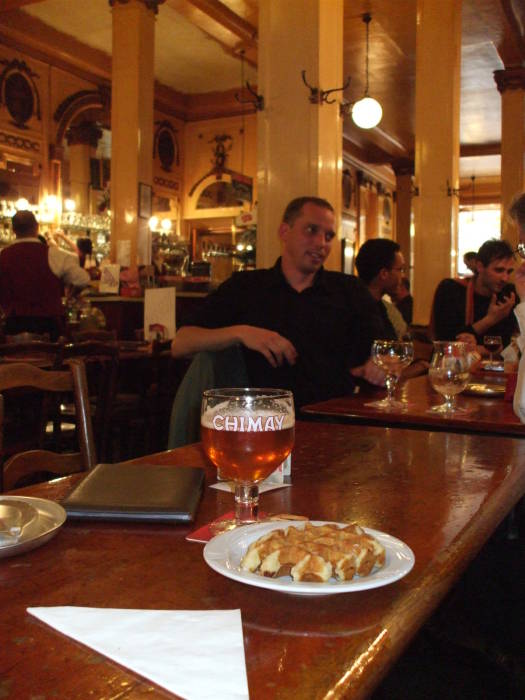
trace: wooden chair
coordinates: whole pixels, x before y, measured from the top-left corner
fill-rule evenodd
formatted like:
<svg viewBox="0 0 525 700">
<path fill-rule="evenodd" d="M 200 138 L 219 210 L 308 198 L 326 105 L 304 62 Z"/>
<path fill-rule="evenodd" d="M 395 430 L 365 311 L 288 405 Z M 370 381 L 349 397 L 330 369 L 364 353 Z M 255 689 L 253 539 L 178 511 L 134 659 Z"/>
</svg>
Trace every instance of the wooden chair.
<svg viewBox="0 0 525 700">
<path fill-rule="evenodd" d="M 96 340 L 89 340 L 82 342 L 64 344 L 62 356 L 65 361 L 74 358 L 83 360 L 85 364 L 90 408 L 93 424 L 95 439 L 98 449 L 98 453 L 100 461 L 109 461 L 109 439 L 111 427 L 112 414 L 116 403 L 119 366 L 119 350 L 116 343 L 101 342 Z M 76 422 L 76 413 L 75 406 L 71 403 L 62 405 L 60 413 L 61 419 Z"/>
<path fill-rule="evenodd" d="M 117 340 L 117 334 L 115 330 L 92 329 L 90 330 L 85 330 L 73 331 L 71 334 L 72 341 L 76 343 L 88 341 L 111 342 Z"/>
<path fill-rule="evenodd" d="M 7 459 L 2 470 L 3 490 L 13 489 L 23 478 L 42 473 L 57 475 L 63 475 L 91 469 L 96 465 L 96 453 L 89 404 L 86 375 L 83 363 L 77 360 L 70 360 L 66 369 L 47 371 L 28 363 L 16 363 L 0 365 L 0 392 L 26 387 L 46 393 L 58 394 L 73 393 L 77 415 L 77 431 L 79 452 L 68 454 L 61 454 L 39 449 L 21 452 Z M 2 454 L 5 454 L 4 434 L 5 416 L 2 396 L 2 408 L 0 412 L 0 426 Z"/>
<path fill-rule="evenodd" d="M 61 366 L 63 357 L 62 354 L 63 346 L 63 342 L 54 342 L 39 340 L 22 340 L 17 342 L 10 341 L 5 343 L 0 343 L 0 361 L 4 358 L 15 359 L 22 362 L 28 362 L 57 369 Z"/>
</svg>

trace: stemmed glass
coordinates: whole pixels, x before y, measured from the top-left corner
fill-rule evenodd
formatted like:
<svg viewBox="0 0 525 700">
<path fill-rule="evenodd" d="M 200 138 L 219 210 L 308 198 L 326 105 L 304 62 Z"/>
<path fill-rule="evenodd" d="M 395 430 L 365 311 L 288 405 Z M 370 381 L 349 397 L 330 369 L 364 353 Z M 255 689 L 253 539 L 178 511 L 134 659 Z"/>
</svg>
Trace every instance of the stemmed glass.
<svg viewBox="0 0 525 700">
<path fill-rule="evenodd" d="M 483 338 L 483 343 L 484 347 L 489 353 L 489 360 L 486 368 L 493 368 L 493 353 L 497 351 L 501 347 L 502 343 L 502 337 L 495 335 L 485 335 Z"/>
<path fill-rule="evenodd" d="M 287 458 L 293 448 L 295 419 L 293 397 L 289 390 L 257 388 L 227 388 L 207 390 L 203 394 L 201 409 L 201 437 L 204 451 L 225 479 L 233 481 L 235 485 L 235 519 L 217 521 L 212 528 L 213 534 L 258 520 L 258 483 L 265 479 Z"/>
<path fill-rule="evenodd" d="M 387 397 L 381 400 L 365 404 L 369 406 L 376 408 L 389 410 L 393 409 L 406 408 L 405 402 L 394 400 L 394 393 L 400 376 L 403 369 L 411 364 L 414 356 L 413 342 L 392 340 L 374 340 L 372 347 L 371 356 L 374 363 L 386 372 L 386 377 L 385 381 L 387 390 Z"/>
<path fill-rule="evenodd" d="M 469 379 L 467 347 L 464 342 L 435 341 L 433 353 L 429 369 L 429 378 L 433 388 L 444 396 L 445 403 L 432 407 L 429 411 L 445 415 L 452 415 L 460 413 L 469 413 L 468 409 L 456 407 L 456 396 L 467 387 Z"/>
</svg>

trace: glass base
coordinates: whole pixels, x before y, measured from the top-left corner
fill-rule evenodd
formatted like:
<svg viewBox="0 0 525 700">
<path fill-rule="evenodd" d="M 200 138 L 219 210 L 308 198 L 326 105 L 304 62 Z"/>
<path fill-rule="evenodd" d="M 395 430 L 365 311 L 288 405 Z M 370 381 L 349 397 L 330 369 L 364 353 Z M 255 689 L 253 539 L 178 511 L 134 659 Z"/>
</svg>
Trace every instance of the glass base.
<svg viewBox="0 0 525 700">
<path fill-rule="evenodd" d="M 445 417 L 450 416 L 463 415 L 467 415 L 472 413 L 474 409 L 470 408 L 466 408 L 455 406 L 450 407 L 445 404 L 441 404 L 434 406 L 427 410 L 428 413 L 436 413 Z"/>
<path fill-rule="evenodd" d="M 370 402 L 364 404 L 365 406 L 374 408 L 382 410 L 404 410 L 408 409 L 409 405 L 408 403 L 403 401 L 397 400 L 389 400 L 388 398 L 384 398 L 384 399 L 376 401 Z"/>
</svg>

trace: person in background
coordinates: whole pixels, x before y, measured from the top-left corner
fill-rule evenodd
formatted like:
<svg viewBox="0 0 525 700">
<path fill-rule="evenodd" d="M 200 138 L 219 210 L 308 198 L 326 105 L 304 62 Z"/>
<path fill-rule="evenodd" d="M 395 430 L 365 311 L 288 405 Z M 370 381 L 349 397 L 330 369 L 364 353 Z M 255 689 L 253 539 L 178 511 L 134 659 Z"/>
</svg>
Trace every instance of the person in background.
<svg viewBox="0 0 525 700">
<path fill-rule="evenodd" d="M 465 265 L 472 274 L 475 275 L 477 271 L 476 267 L 477 253 L 473 251 L 470 251 L 465 253 L 463 257 L 463 261 Z"/>
<path fill-rule="evenodd" d="M 360 248 L 355 261 L 359 276 L 367 286 L 377 305 L 378 312 L 382 319 L 384 328 L 382 338 L 387 339 L 410 340 L 409 330 L 406 322 L 396 305 L 385 299 L 384 295 L 394 295 L 397 289 L 401 286 L 404 279 L 405 263 L 399 244 L 391 240 L 378 238 L 366 241 Z M 416 356 L 412 364 L 403 371 L 402 377 L 406 379 L 426 372 L 428 368 L 428 362 L 423 358 Z"/>
<path fill-rule="evenodd" d="M 172 344 L 172 356 L 180 357 L 206 350 L 217 351 L 236 345 L 241 345 L 250 385 L 292 389 L 297 408 L 312 402 L 352 393 L 356 376 L 375 384 L 384 385 L 384 374 L 370 359 L 371 344 L 375 338 L 381 337 L 382 327 L 376 304 L 363 283 L 354 276 L 325 270 L 323 265 L 330 252 L 335 234 L 335 214 L 330 202 L 313 196 L 306 196 L 292 200 L 287 206 L 278 230 L 282 253 L 273 268 L 236 272 L 216 290 L 196 312 L 190 323 L 179 330 Z"/>
<path fill-rule="evenodd" d="M 89 282 L 89 274 L 79 266 L 77 257 L 61 250 L 56 246 L 47 246 L 42 244 L 38 237 L 38 223 L 32 212 L 23 210 L 16 213 L 12 219 L 12 225 L 16 238 L 15 242 L 3 249 L 0 255 L 0 304 L 6 317 L 4 330 L 7 335 L 17 334 L 25 331 L 40 334 L 49 333 L 51 340 L 56 340 L 64 330 L 64 310 L 62 305 L 63 285 L 68 284 L 76 288 L 84 288 Z"/>
<path fill-rule="evenodd" d="M 515 307 L 514 312 L 518 322 L 520 334 L 517 338 L 517 342 L 521 356 L 519 363 L 516 384 L 513 401 L 513 407 L 516 414 L 523 424 L 525 421 L 525 305 L 525 261 L 515 271 L 515 288 L 520 301 Z M 509 216 L 516 223 L 519 235 L 520 243 L 525 243 L 525 192 L 514 199 L 509 211 Z"/>
<path fill-rule="evenodd" d="M 410 283 L 407 277 L 403 277 L 399 285 L 390 295 L 397 308 L 400 312 L 403 318 L 408 325 L 412 325 L 413 315 L 413 298 L 410 292 Z"/>
<path fill-rule="evenodd" d="M 388 239 L 377 238 L 366 241 L 360 248 L 355 263 L 359 277 L 366 285 L 372 296 L 376 301 L 378 311 L 383 321 L 385 329 L 382 337 L 386 339 L 402 339 L 408 331 L 407 325 L 400 312 L 395 305 L 383 298 L 385 294 L 392 295 L 399 286 L 404 276 L 405 262 L 398 243 Z"/>
<path fill-rule="evenodd" d="M 509 243 L 503 240 L 492 239 L 485 242 L 478 250 L 476 264 L 476 275 L 463 280 L 455 279 L 446 279 L 441 281 L 436 290 L 433 303 L 431 325 L 433 334 L 436 340 L 465 340 L 469 337 L 475 341 L 481 355 L 487 354 L 483 346 L 483 336 L 487 334 L 501 336 L 504 347 L 508 345 L 517 325 L 512 311 L 516 301 L 514 286 L 508 283 L 514 270 L 514 252 Z"/>
</svg>

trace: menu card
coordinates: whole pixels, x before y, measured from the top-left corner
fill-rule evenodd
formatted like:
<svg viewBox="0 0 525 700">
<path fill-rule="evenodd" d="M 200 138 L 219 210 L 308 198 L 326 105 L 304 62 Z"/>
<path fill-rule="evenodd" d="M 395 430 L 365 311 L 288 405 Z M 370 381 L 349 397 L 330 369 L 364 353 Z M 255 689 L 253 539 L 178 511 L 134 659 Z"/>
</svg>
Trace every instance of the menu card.
<svg viewBox="0 0 525 700">
<path fill-rule="evenodd" d="M 176 320 L 176 291 L 175 287 L 165 287 L 167 288 L 149 289 L 145 289 L 144 320 L 144 331 L 145 339 L 150 341 L 158 339 L 163 340 L 171 339 L 175 337 Z"/>
</svg>

